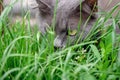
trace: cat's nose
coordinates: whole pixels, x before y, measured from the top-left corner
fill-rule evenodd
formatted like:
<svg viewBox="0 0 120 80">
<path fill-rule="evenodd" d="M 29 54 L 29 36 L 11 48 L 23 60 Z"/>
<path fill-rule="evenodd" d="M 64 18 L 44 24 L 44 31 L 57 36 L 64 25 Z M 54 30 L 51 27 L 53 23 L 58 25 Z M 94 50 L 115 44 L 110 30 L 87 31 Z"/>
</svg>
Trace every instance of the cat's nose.
<svg viewBox="0 0 120 80">
<path fill-rule="evenodd" d="M 61 48 L 65 47 L 65 41 L 64 41 L 57 36 L 54 41 L 54 47 L 57 48 Z"/>
</svg>

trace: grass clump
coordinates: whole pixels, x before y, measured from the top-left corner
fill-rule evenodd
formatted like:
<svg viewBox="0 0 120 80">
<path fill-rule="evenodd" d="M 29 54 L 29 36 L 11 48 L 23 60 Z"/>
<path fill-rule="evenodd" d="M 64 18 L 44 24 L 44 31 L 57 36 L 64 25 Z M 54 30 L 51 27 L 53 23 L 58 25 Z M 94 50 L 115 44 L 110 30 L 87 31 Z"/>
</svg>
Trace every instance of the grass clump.
<svg viewBox="0 0 120 80">
<path fill-rule="evenodd" d="M 99 18 L 97 22 L 96 20 L 95 26 L 100 28 L 101 29 L 93 29 L 89 35 L 86 39 L 86 40 L 78 44 L 71 46 L 66 47 L 68 48 L 55 50 L 53 44 L 53 42 L 55 34 L 51 31 L 48 32 L 46 36 L 41 35 L 41 34 L 35 26 L 34 30 L 33 32 L 29 25 L 28 24 L 27 29 L 23 19 L 23 23 L 15 22 L 17 23 L 11 24 L 6 20 L 8 19 L 4 16 L 8 14 L 5 12 L 1 15 L 0 20 L 0 80 L 119 80 L 120 78 L 120 50 L 119 45 L 120 39 L 120 35 L 116 33 L 115 29 L 120 19 L 120 17 L 112 18 L 112 22 L 111 25 L 107 25 L 107 27 L 104 23 L 110 18 L 112 13 L 107 14 L 103 20 L 103 18 Z M 91 40 L 91 36 L 95 35 L 97 32 L 97 30 L 101 30 L 102 31 L 102 35 Z M 11 8 L 8 8 L 3 11 L 7 11 Z"/>
</svg>

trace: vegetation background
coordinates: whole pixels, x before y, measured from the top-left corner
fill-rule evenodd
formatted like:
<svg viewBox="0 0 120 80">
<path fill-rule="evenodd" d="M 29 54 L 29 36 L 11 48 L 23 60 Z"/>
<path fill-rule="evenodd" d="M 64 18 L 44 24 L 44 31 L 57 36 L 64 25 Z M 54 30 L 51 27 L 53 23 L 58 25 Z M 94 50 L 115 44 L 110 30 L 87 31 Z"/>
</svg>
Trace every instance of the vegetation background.
<svg viewBox="0 0 120 80">
<path fill-rule="evenodd" d="M 38 30 L 37 27 L 31 28 L 29 24 L 26 28 L 25 20 L 29 21 L 30 17 L 27 13 L 23 18 L 23 23 L 17 22 L 13 24 L 10 23 L 8 17 L 7 19 L 10 9 L 11 11 L 11 7 L 10 6 L 5 8 L 0 17 L 0 80 L 120 80 L 120 35 L 116 32 L 116 25 L 118 25 L 117 27 L 120 28 L 120 13 L 114 18 L 112 18 L 111 17 L 112 13 L 115 11 L 116 7 L 113 8 L 110 12 L 106 13 L 105 14 L 105 18 L 99 17 L 95 24 L 94 24 L 93 28 L 88 35 L 86 39 L 82 42 L 81 43 L 66 47 L 67 48 L 61 49 L 54 49 L 53 42 L 55 34 L 52 30 L 49 30 L 47 34 L 43 36 Z M 98 37 L 90 38 L 94 35 L 98 35 L 97 34 L 100 30 L 102 34 Z M 109 18 L 110 19 L 110 17 L 112 21 L 113 22 L 109 25 L 105 25 Z"/>
</svg>

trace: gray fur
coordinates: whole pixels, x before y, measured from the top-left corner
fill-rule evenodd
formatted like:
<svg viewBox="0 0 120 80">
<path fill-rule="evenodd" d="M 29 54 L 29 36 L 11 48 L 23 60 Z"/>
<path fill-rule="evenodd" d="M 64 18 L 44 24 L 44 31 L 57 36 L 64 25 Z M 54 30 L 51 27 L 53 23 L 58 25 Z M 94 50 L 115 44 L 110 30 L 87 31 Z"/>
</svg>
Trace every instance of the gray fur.
<svg viewBox="0 0 120 80">
<path fill-rule="evenodd" d="M 13 5 L 9 15 L 8 15 L 10 19 L 11 22 L 12 20 L 12 23 L 17 21 L 21 21 L 20 22 L 24 19 L 23 18 L 27 12 L 29 12 L 31 17 L 30 20 L 31 27 L 32 26 L 36 25 L 36 18 L 35 20 L 36 16 L 36 12 L 39 10 L 35 9 L 34 8 L 38 6 L 38 5 L 35 0 L 3 0 L 3 4 L 4 8 L 8 6 L 10 6 L 11 1 L 12 2 L 15 2 L 14 5 Z M 27 19 L 26 21 L 26 25 L 28 23 Z"/>
<path fill-rule="evenodd" d="M 65 47 L 68 42 L 74 44 L 75 38 L 79 37 L 82 32 L 84 33 L 81 39 L 83 39 L 88 33 L 93 25 L 93 24 L 97 18 L 96 14 L 92 13 L 92 15 L 91 12 L 92 11 L 90 3 L 89 4 L 86 2 L 95 1 L 97 0 L 58 0 L 57 12 L 56 17 L 55 29 L 56 37 L 54 41 L 54 46 L 59 47 Z M 25 14 L 28 11 L 30 11 L 31 16 L 31 20 L 30 21 L 32 26 L 37 23 L 39 28 L 43 35 L 44 34 L 46 33 L 46 29 L 50 26 L 51 26 L 53 18 L 53 13 L 56 3 L 57 0 L 18 0 L 18 2 L 14 4 L 14 5 L 10 13 L 12 14 L 12 20 L 14 21 L 18 20 L 21 21 L 21 19 L 20 19 L 23 13 L 23 9 Z M 120 2 L 120 0 L 102 0 L 98 0 L 98 6 L 99 4 L 98 10 L 99 12 L 104 11 L 108 11 L 114 6 L 118 3 Z M 68 34 L 68 30 L 78 30 L 77 32 L 77 36 L 69 36 Z M 3 0 L 3 3 L 4 7 L 9 5 L 12 0 Z M 91 17 L 88 22 L 86 26 L 84 26 L 84 25 L 86 21 L 90 15 L 90 13 L 91 15 Z M 120 10 L 120 6 L 119 6 L 115 13 L 113 15 L 114 17 L 119 10 Z M 81 18 L 81 21 L 80 29 L 77 27 L 79 22 Z M 79 9 L 81 4 L 81 12 Z M 85 29 L 82 28 L 85 27 Z M 110 1 L 112 2 L 109 2 Z M 35 8 L 36 7 L 38 8 Z M 81 14 L 81 17 L 80 16 Z"/>
<path fill-rule="evenodd" d="M 54 46 L 57 47 L 65 47 L 68 41 L 68 37 L 70 42 L 70 43 L 74 43 L 75 38 L 77 37 L 76 35 L 72 36 L 69 36 L 68 34 L 68 30 L 77 30 L 78 33 L 79 31 L 79 35 L 78 35 L 79 37 L 81 32 L 83 32 L 84 33 L 82 38 L 84 38 L 89 31 L 92 27 L 93 24 L 96 19 L 96 17 L 94 13 L 92 13 L 92 19 L 91 17 L 89 21 L 88 19 L 88 25 L 87 23 L 85 31 L 83 28 L 85 22 L 86 22 L 92 11 L 90 6 L 89 6 L 85 0 L 59 0 L 57 10 L 56 18 L 56 22 L 55 29 L 56 37 L 54 41 Z M 40 22 L 39 26 L 42 33 L 45 33 L 46 32 L 46 28 L 49 27 L 45 24 L 51 25 L 53 23 L 48 21 L 52 21 L 53 15 L 53 11 L 55 7 L 55 3 L 56 3 L 55 0 L 36 0 L 38 4 L 39 5 L 43 5 L 44 11 L 43 10 L 41 6 L 39 7 L 38 20 L 39 24 Z M 83 20 L 82 21 L 80 27 L 80 29 L 78 29 L 78 24 L 80 20 L 81 19 Z M 81 12 L 80 9 L 80 4 L 81 6 Z M 54 3 L 50 3 L 50 2 L 54 2 Z M 80 14 L 81 16 L 81 17 L 80 19 Z M 49 19 L 47 18 L 50 17 Z M 43 2 L 40 2 L 41 1 Z M 48 11 L 45 11 L 46 10 Z M 45 14 L 42 14 L 43 13 Z"/>
</svg>

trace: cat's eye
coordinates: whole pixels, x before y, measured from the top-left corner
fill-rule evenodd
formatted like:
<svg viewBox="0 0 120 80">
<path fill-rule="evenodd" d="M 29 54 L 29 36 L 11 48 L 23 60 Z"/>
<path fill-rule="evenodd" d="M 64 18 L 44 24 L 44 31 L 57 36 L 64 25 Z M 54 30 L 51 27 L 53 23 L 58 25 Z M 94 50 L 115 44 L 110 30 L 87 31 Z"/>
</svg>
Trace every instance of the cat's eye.
<svg viewBox="0 0 120 80">
<path fill-rule="evenodd" d="M 69 36 L 75 36 L 77 34 L 77 30 L 69 30 L 68 33 Z"/>
</svg>

